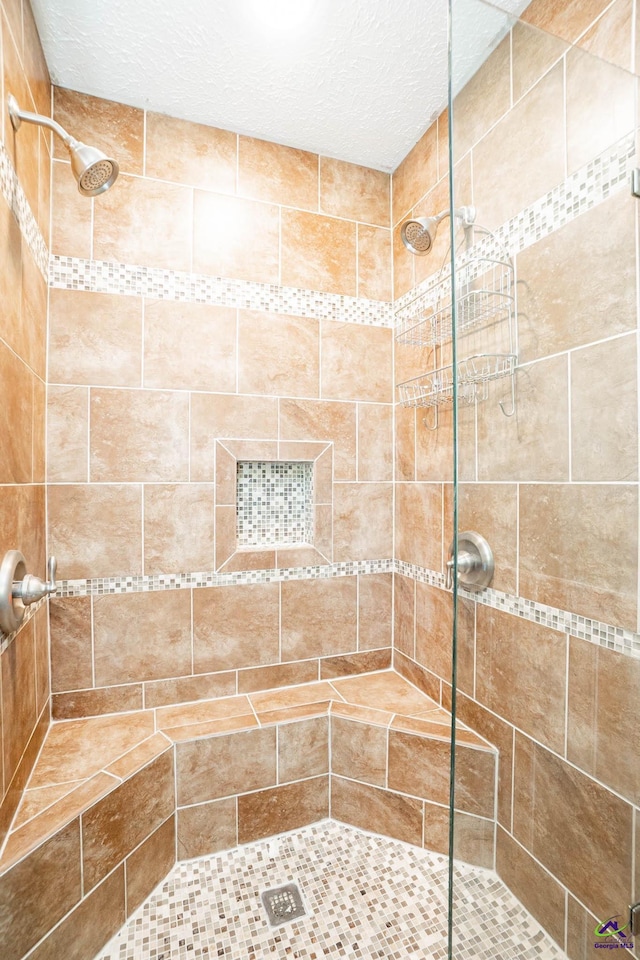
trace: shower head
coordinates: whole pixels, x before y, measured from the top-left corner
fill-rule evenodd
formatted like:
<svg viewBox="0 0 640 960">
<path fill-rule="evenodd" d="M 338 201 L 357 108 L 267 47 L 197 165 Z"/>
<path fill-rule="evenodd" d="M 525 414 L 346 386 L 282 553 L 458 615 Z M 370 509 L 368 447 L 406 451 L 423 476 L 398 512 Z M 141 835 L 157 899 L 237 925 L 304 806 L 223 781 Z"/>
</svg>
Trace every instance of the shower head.
<svg viewBox="0 0 640 960">
<path fill-rule="evenodd" d="M 428 254 L 432 248 L 440 222 L 451 214 L 448 209 L 430 218 L 421 217 L 408 219 L 401 225 L 401 239 L 405 246 L 412 254 L 422 256 Z M 475 207 L 465 206 L 456 210 L 454 216 L 460 220 L 462 226 L 466 229 L 475 222 Z"/>
<path fill-rule="evenodd" d="M 421 256 L 428 254 L 432 247 L 439 223 L 446 214 L 441 214 L 435 217 L 427 218 L 423 217 L 410 219 L 403 223 L 401 229 L 401 239 L 405 246 L 411 253 Z"/>
<path fill-rule="evenodd" d="M 17 132 L 24 121 L 50 129 L 63 140 L 69 152 L 72 171 L 78 184 L 78 191 L 85 196 L 96 196 L 108 190 L 116 180 L 119 172 L 119 167 L 116 161 L 108 157 L 99 150 L 74 139 L 55 121 L 45 116 L 20 110 L 17 102 L 11 94 L 8 98 L 8 109 L 13 129 Z"/>
<path fill-rule="evenodd" d="M 85 196 L 96 196 L 108 190 L 114 183 L 120 171 L 116 161 L 107 157 L 100 150 L 77 141 L 73 141 L 67 145 L 69 150 L 72 170 L 77 181 L 79 192 Z"/>
</svg>

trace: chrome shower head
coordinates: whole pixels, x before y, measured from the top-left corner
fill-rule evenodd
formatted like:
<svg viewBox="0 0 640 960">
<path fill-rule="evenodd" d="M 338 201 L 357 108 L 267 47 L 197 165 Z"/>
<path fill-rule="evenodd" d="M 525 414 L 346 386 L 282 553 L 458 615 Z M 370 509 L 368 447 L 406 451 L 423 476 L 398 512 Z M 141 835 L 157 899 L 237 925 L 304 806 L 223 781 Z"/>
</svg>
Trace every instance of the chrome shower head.
<svg viewBox="0 0 640 960">
<path fill-rule="evenodd" d="M 422 256 L 427 254 L 431 251 L 437 232 L 438 226 L 442 220 L 451 214 L 448 209 L 430 218 L 421 217 L 408 219 L 401 225 L 401 238 L 404 245 L 412 254 Z M 475 222 L 475 208 L 471 206 L 465 206 L 456 210 L 454 216 L 466 230 Z"/>
<path fill-rule="evenodd" d="M 45 116 L 20 110 L 17 102 L 11 94 L 8 98 L 8 109 L 13 129 L 17 132 L 23 122 L 32 123 L 50 129 L 63 140 L 69 152 L 72 171 L 78 184 L 78 191 L 85 196 L 97 196 L 110 188 L 118 177 L 119 167 L 116 161 L 108 157 L 95 147 L 88 146 L 69 135 L 59 123 Z"/>
<path fill-rule="evenodd" d="M 108 190 L 114 183 L 120 171 L 116 161 L 107 157 L 100 150 L 73 140 L 67 144 L 69 150 L 72 170 L 77 181 L 79 192 L 85 196 L 96 196 Z"/>
<path fill-rule="evenodd" d="M 402 224 L 401 231 L 401 239 L 407 249 L 412 253 L 420 256 L 428 254 L 432 247 L 437 231 L 438 225 L 443 215 L 435 217 L 425 218 L 424 217 L 409 219 Z"/>
</svg>

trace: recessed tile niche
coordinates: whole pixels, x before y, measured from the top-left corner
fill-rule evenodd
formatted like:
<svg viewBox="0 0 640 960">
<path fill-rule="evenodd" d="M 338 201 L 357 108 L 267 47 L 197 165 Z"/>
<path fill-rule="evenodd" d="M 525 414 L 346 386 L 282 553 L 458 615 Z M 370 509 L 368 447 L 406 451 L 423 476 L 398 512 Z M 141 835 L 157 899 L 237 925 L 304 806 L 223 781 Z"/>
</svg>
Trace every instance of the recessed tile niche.
<svg viewBox="0 0 640 960">
<path fill-rule="evenodd" d="M 272 546 L 313 545 L 314 539 L 313 461 L 242 461 L 238 460 L 237 465 L 236 517 L 237 541 L 239 548 Z"/>
<path fill-rule="evenodd" d="M 216 440 L 216 570 L 232 571 L 325 564 L 333 560 L 332 529 L 333 495 L 333 444 L 324 442 Z"/>
</svg>

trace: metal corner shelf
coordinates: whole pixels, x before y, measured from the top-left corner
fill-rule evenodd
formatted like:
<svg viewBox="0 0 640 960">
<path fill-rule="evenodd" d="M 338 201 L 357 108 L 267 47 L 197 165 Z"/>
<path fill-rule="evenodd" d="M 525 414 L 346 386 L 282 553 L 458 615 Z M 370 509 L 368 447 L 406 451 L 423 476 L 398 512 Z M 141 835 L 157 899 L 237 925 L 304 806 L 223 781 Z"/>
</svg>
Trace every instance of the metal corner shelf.
<svg viewBox="0 0 640 960">
<path fill-rule="evenodd" d="M 456 269 L 456 332 L 464 355 L 456 364 L 457 397 L 460 403 L 469 404 L 488 399 L 491 381 L 511 377 L 511 403 L 509 407 L 502 400 L 499 405 L 505 417 L 515 414 L 515 373 L 517 365 L 515 280 L 513 263 L 507 255 L 503 258 L 480 255 L 469 259 Z M 447 351 L 442 348 L 452 340 L 453 320 L 451 275 L 443 267 L 437 284 L 417 296 L 397 312 L 396 339 L 399 343 L 431 348 L 433 369 L 397 385 L 401 403 L 405 406 L 435 409 L 432 425 L 424 421 L 429 430 L 438 428 L 438 406 L 454 402 L 454 364 L 444 362 Z"/>
</svg>

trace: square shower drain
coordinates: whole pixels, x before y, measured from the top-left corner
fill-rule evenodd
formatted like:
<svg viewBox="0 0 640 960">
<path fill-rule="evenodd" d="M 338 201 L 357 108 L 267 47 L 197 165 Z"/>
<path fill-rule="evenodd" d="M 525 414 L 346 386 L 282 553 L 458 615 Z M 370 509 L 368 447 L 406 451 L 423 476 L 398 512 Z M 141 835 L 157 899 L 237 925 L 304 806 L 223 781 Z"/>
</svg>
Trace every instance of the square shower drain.
<svg viewBox="0 0 640 960">
<path fill-rule="evenodd" d="M 262 892 L 261 898 L 269 919 L 271 926 L 277 926 L 305 915 L 305 911 L 300 892 L 296 884 L 291 883 L 281 887 Z"/>
</svg>

